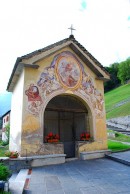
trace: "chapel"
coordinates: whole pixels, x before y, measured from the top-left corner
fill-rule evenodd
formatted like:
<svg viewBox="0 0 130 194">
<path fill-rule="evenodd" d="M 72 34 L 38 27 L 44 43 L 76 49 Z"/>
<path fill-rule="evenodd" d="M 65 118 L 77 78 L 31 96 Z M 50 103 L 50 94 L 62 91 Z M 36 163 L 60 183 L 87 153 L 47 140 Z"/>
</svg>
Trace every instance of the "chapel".
<svg viewBox="0 0 130 194">
<path fill-rule="evenodd" d="M 103 66 L 78 42 L 72 34 L 70 37 L 21 57 L 18 57 L 15 64 L 7 86 L 7 90 L 12 93 L 11 119 L 10 122 L 10 140 L 9 149 L 12 151 L 18 151 L 21 156 L 29 155 L 27 156 L 61 154 L 66 154 L 66 158 L 79 157 L 80 153 L 83 152 L 107 150 L 106 113 L 105 115 L 104 94 L 104 81 L 110 80 L 110 76 Z"/>
</svg>

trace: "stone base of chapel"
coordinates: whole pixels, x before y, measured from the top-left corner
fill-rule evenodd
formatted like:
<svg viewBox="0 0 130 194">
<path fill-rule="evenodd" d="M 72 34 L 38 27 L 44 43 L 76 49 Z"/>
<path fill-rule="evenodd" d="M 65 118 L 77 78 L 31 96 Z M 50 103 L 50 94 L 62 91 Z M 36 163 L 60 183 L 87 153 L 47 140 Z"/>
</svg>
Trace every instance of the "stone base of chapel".
<svg viewBox="0 0 130 194">
<path fill-rule="evenodd" d="M 80 155 L 80 159 L 83 160 L 87 160 L 101 158 L 105 157 L 105 154 L 108 154 L 112 152 L 109 150 L 97 150 L 95 151 L 81 152 Z"/>
</svg>

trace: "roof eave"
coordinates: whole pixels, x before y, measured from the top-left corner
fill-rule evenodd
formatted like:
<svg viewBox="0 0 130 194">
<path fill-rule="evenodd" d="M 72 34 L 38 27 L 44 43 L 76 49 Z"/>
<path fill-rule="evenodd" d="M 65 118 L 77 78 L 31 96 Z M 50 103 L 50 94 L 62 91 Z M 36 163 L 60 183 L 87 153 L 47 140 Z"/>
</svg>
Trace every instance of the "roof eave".
<svg viewBox="0 0 130 194">
<path fill-rule="evenodd" d="M 70 46 L 71 49 L 82 59 L 84 63 L 88 65 L 88 66 L 97 76 L 103 80 L 103 79 L 108 80 L 110 79 L 110 75 L 109 74 L 105 69 L 90 53 L 76 40 L 75 40 L 74 36 L 69 36 L 71 37 L 62 40 L 56 43 L 50 45 L 42 49 L 40 49 L 29 54 L 17 58 L 16 62 L 9 80 L 7 88 L 7 91 L 12 92 L 18 78 L 23 69 L 23 67 L 27 67 L 38 68 L 38 67 L 35 63 L 40 60 L 41 60 L 39 56 L 42 56 L 42 53 L 46 53 L 44 55 L 44 57 L 46 57 L 52 54 L 65 47 Z M 35 58 L 35 55 L 37 59 L 29 60 L 32 58 Z M 49 49 L 53 50 L 51 52 L 47 52 L 51 50 Z M 30 61 L 28 65 L 27 62 L 29 61 Z M 101 72 L 100 70 L 101 68 Z M 15 79 L 14 77 L 15 75 Z"/>
<path fill-rule="evenodd" d="M 15 85 L 20 75 L 23 70 L 24 67 L 30 67 L 28 68 L 38 69 L 39 67 L 39 65 L 35 64 L 25 64 L 18 61 L 16 64 L 16 67 L 14 73 L 13 71 L 13 76 L 12 74 L 8 85 L 7 91 L 8 90 L 10 92 L 12 92 Z"/>
<path fill-rule="evenodd" d="M 11 112 L 11 110 L 8 111 L 2 115 L 1 116 L 2 119 L 3 117 Z"/>
<path fill-rule="evenodd" d="M 9 92 L 13 92 L 10 90 L 10 86 L 13 78 L 18 65 L 21 60 L 21 57 L 18 57 L 16 61 L 12 72 L 8 83 L 6 91 L 7 90 Z"/>
</svg>

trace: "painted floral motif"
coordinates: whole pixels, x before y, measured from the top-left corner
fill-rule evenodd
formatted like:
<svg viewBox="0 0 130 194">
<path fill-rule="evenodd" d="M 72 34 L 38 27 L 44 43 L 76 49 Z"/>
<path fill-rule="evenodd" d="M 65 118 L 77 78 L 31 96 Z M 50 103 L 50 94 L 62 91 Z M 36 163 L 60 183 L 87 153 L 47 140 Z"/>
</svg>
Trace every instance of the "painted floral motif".
<svg viewBox="0 0 130 194">
<path fill-rule="evenodd" d="M 42 103 L 42 99 L 39 93 L 39 91 L 38 87 L 33 84 L 30 84 L 29 88 L 25 91 L 25 93 L 28 97 L 28 107 L 27 107 L 29 112 L 35 115 L 38 115 L 40 110 L 40 106 Z"/>
</svg>

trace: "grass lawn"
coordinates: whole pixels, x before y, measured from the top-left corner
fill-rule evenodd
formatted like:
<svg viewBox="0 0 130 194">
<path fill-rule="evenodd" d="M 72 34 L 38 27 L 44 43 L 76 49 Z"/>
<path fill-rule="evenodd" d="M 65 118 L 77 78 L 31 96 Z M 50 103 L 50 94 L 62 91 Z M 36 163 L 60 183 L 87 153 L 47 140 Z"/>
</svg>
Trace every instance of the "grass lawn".
<svg viewBox="0 0 130 194">
<path fill-rule="evenodd" d="M 130 102 L 126 102 L 128 103 L 122 105 L 122 106 L 115 108 L 109 112 L 107 112 L 107 116 L 106 114 L 107 119 L 119 117 L 130 115 Z"/>
<path fill-rule="evenodd" d="M 5 157 L 5 153 L 8 149 L 9 151 L 9 145 L 7 145 L 3 147 L 0 147 L 0 157 Z"/>
<path fill-rule="evenodd" d="M 130 115 L 130 110 L 129 105 L 130 107 L 130 102 L 128 102 L 125 104 L 121 106 L 116 108 L 115 105 L 122 101 L 127 101 L 125 100 L 130 99 L 130 84 L 126 84 L 126 85 L 121 86 L 106 93 L 105 94 L 105 105 L 107 114 L 107 118 L 112 118 L 122 116 Z"/>
<path fill-rule="evenodd" d="M 123 143 L 110 140 L 108 140 L 108 149 L 111 149 L 113 151 L 123 151 L 129 149 L 130 149 L 130 145 L 123 144 Z"/>
<path fill-rule="evenodd" d="M 108 144 L 108 148 L 112 150 L 113 151 L 117 151 L 130 149 L 130 145 L 124 144 L 120 142 L 129 142 L 130 142 L 130 136 L 123 134 L 122 133 L 111 130 L 107 130 L 108 133 L 110 133 L 110 132 L 116 135 L 114 136 L 116 137 L 109 137 Z M 119 142 L 117 142 L 118 140 Z"/>
<path fill-rule="evenodd" d="M 130 142 L 130 136 L 123 134 L 122 133 L 111 130 L 107 130 L 107 132 L 111 132 L 115 134 L 115 138 L 109 137 L 109 139 L 119 141 L 126 142 Z"/>
</svg>

